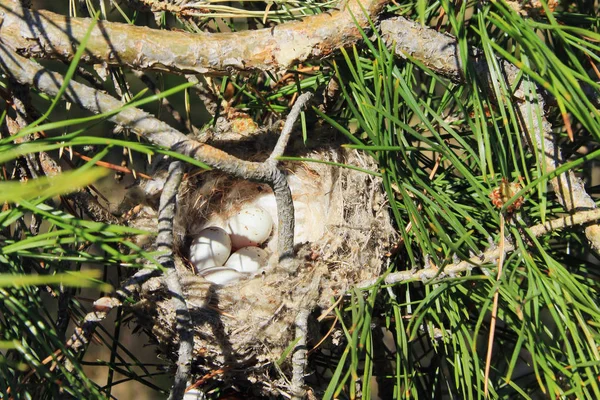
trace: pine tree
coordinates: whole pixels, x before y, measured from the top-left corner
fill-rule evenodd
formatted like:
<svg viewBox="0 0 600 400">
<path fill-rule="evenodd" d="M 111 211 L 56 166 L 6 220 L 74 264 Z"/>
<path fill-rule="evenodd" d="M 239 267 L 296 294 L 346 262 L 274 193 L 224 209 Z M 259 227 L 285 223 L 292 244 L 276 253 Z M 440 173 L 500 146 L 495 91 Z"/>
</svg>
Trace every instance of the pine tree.
<svg viewBox="0 0 600 400">
<path fill-rule="evenodd" d="M 242 2 L 132 0 L 125 2 L 97 0 L 31 5 L 19 0 L 0 0 L 0 94 L 4 101 L 0 122 L 0 203 L 0 391 L 4 398 L 111 398 L 119 386 L 131 380 L 177 400 L 191 384 L 210 398 L 277 393 L 283 398 L 600 398 L 599 213 L 594 195 L 600 126 L 600 35 L 597 3 L 585 1 L 393 2 L 382 0 Z M 176 217 L 183 193 L 212 169 L 227 177 L 261 183 L 272 189 L 277 200 L 279 265 L 295 283 L 300 263 L 320 256 L 294 247 L 294 210 L 285 170 L 320 164 L 369 177 L 377 185 L 355 196 L 381 195 L 383 212 L 393 225 L 395 242 L 377 244 L 387 251 L 377 264 L 378 275 L 334 293 L 327 309 L 308 302 L 295 311 L 288 333 L 294 337 L 276 358 L 262 364 L 209 364 L 194 346 L 194 315 L 177 262 L 184 237 Z M 177 313 L 171 350 L 152 346 L 152 356 L 133 353 L 124 342 L 123 327 L 151 332 L 153 314 L 145 321 L 133 312 L 145 281 L 161 278 Z M 309 143 L 322 141 L 362 156 L 365 162 L 310 157 Z M 146 207 L 158 211 L 158 228 L 147 245 L 147 228 L 130 222 Z M 269 155 L 260 158 L 256 136 L 272 144 Z M 129 193 L 122 204 L 111 205 L 116 190 Z M 106 350 L 101 361 L 88 354 L 98 344 Z M 145 184 L 145 198 L 138 202 L 139 189 L 128 184 Z M 153 179 L 161 183 L 151 197 L 148 184 Z M 238 380 L 245 373 L 253 376 L 251 384 Z M 105 371 L 107 380 L 97 378 L 94 371 Z"/>
</svg>

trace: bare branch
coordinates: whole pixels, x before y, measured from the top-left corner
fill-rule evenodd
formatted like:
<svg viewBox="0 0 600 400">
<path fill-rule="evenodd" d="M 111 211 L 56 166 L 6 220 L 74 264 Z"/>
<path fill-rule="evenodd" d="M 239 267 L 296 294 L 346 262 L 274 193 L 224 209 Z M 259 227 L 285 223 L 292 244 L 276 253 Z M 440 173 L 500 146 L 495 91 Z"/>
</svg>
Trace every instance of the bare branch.
<svg viewBox="0 0 600 400">
<path fill-rule="evenodd" d="M 156 260 L 165 268 L 174 268 L 173 253 L 173 221 L 175 217 L 176 209 L 176 203 L 178 190 L 183 176 L 183 163 L 179 161 L 174 161 L 169 164 L 168 175 L 162 191 L 159 204 L 158 227 L 158 234 L 156 240 L 156 250 L 162 253 Z"/>
<path fill-rule="evenodd" d="M 295 336 L 297 340 L 292 357 L 292 376 L 291 387 L 292 399 L 296 400 L 300 400 L 304 398 L 306 393 L 304 386 L 304 379 L 307 361 L 307 346 L 308 324 L 308 320 L 310 313 L 310 309 L 301 309 L 298 313 L 295 320 Z"/>
<path fill-rule="evenodd" d="M 213 117 L 214 117 L 217 111 L 218 102 L 219 100 L 217 95 L 213 92 L 208 84 L 204 81 L 200 81 L 196 75 L 186 75 L 186 78 L 189 82 L 194 84 L 193 88 L 199 98 L 203 103 L 208 113 Z"/>
<path fill-rule="evenodd" d="M 173 386 L 170 393 L 169 400 L 177 400 L 182 399 L 184 394 L 191 370 L 191 363 L 193 348 L 193 329 L 191 317 L 186 304 L 178 274 L 174 267 L 173 252 L 173 223 L 176 211 L 176 200 L 183 174 L 183 162 L 175 161 L 170 164 L 167 178 L 160 198 L 158 222 L 158 234 L 156 242 L 157 251 L 164 252 L 158 259 L 162 266 L 168 269 L 165 282 L 170 293 L 176 315 L 176 328 L 179 338 L 179 349 L 176 372 Z"/>
<path fill-rule="evenodd" d="M 531 140 L 537 151 L 544 154 L 545 172 L 549 173 L 554 171 L 564 163 L 562 152 L 556 144 L 551 125 L 544 115 L 540 115 L 536 110 L 544 110 L 544 99 L 538 94 L 532 93 L 533 101 L 526 101 L 518 104 L 523 126 L 530 135 Z M 575 176 L 573 172 L 570 170 L 549 180 L 559 201 L 567 211 L 572 212 L 597 209 L 595 202 L 586 191 L 582 180 Z M 585 227 L 585 234 L 591 245 L 596 251 L 600 251 L 600 225 L 594 224 Z"/>
<path fill-rule="evenodd" d="M 278 157 L 282 156 L 284 152 L 290 137 L 294 124 L 299 116 L 303 106 L 309 101 L 313 93 L 307 92 L 298 97 L 291 110 L 287 118 L 277 143 L 274 148 L 269 158 L 269 159 L 274 160 Z"/>
<path fill-rule="evenodd" d="M 341 47 L 346 47 L 362 39 L 355 21 L 363 28 L 370 26 L 358 0 L 350 0 L 342 10 L 310 16 L 299 22 L 292 22 L 265 29 L 230 33 L 190 33 L 152 29 L 125 24 L 99 21 L 93 30 L 83 58 L 86 62 L 125 66 L 141 70 L 153 70 L 192 74 L 197 73 L 223 75 L 233 71 L 284 70 L 297 63 L 325 58 Z M 46 11 L 30 10 L 23 8 L 19 0 L 0 0 L 1 15 L 0 36 L 5 44 L 10 46 L 20 54 L 30 57 L 72 59 L 92 20 L 85 18 L 72 18 Z M 370 17 L 375 18 L 389 0 L 364 0 L 362 5 Z"/>
<path fill-rule="evenodd" d="M 442 34 L 401 17 L 397 17 L 382 21 L 380 28 L 383 37 L 389 45 L 394 45 L 394 51 L 397 56 L 405 58 L 409 56 L 418 60 L 433 70 L 457 82 L 464 83 L 463 65 L 459 56 L 458 42 L 450 36 Z M 551 131 L 551 124 L 535 110 L 544 110 L 544 100 L 535 90 L 534 84 L 525 79 L 520 79 L 520 69 L 505 61 L 499 63 L 509 86 L 513 87 L 518 83 L 513 95 L 518 101 L 522 127 L 527 134 L 533 148 L 545 155 L 544 160 L 546 172 L 552 172 L 564 162 L 560 149 L 556 146 L 555 139 Z M 561 204 L 570 212 L 595 209 L 595 202 L 586 192 L 582 181 L 574 175 L 571 170 L 554 178 L 550 181 Z M 475 72 L 482 81 L 487 83 L 492 94 L 492 80 L 487 63 L 483 60 L 477 60 L 473 49 L 473 65 Z M 596 250 L 600 252 L 600 225 L 594 224 L 585 229 L 587 238 Z"/>
<path fill-rule="evenodd" d="M 464 66 L 460 60 L 458 44 L 455 38 L 449 35 L 441 33 L 417 23 L 401 17 L 396 17 L 382 21 L 380 25 L 381 34 L 388 46 L 393 46 L 393 50 L 397 57 L 404 58 L 411 57 L 422 62 L 430 69 L 456 82 L 464 82 L 463 68 Z"/>
<path fill-rule="evenodd" d="M 382 37 L 398 57 L 416 59 L 435 72 L 458 83 L 465 83 L 465 65 L 459 56 L 460 50 L 456 38 L 447 34 L 440 33 L 428 27 L 401 17 L 394 17 L 381 22 L 380 27 Z M 492 78 L 489 74 L 489 69 L 485 60 L 480 59 L 480 50 L 472 48 L 469 61 L 479 78 L 486 82 L 493 93 Z M 520 70 L 513 65 L 503 60 L 499 60 L 501 67 L 507 78 L 508 83 L 514 86 L 520 74 Z M 526 101 L 527 97 L 522 83 L 514 89 L 513 96 L 519 100 Z"/>
<path fill-rule="evenodd" d="M 384 284 L 388 285 L 410 281 L 422 281 L 424 282 L 457 276 L 462 273 L 469 271 L 475 267 L 481 267 L 487 264 L 495 264 L 502 254 L 502 249 L 494 247 L 481 254 L 459 262 L 444 267 L 442 273 L 438 267 L 431 267 L 419 270 L 415 269 L 408 271 L 404 271 L 388 274 L 384 280 Z M 533 236 L 537 237 L 554 230 L 597 222 L 600 218 L 600 209 L 596 209 L 589 211 L 584 211 L 533 226 L 529 229 Z M 375 284 L 379 278 L 362 282 L 357 285 L 358 288 L 364 289 Z M 508 253 L 515 250 L 514 245 L 507 241 L 505 241 L 503 253 Z"/>
<path fill-rule="evenodd" d="M 110 311 L 115 307 L 121 306 L 121 301 L 115 297 L 102 297 L 94 302 L 92 311 L 85 316 L 83 322 L 80 327 L 76 327 L 73 334 L 66 344 L 66 346 L 76 353 L 83 351 L 89 342 L 97 324 L 104 320 Z"/>
<path fill-rule="evenodd" d="M 102 322 L 108 315 L 111 310 L 115 307 L 121 306 L 122 301 L 127 301 L 133 295 L 139 292 L 142 284 L 154 276 L 158 275 L 160 271 L 156 269 L 142 269 L 137 272 L 123 284 L 116 292 L 114 296 L 105 296 L 95 301 L 91 312 L 86 315 L 81 326 L 75 328 L 74 332 L 71 337 L 67 340 L 66 345 L 69 348 L 76 354 L 85 350 L 98 323 Z M 71 364 L 67 363 L 66 368 L 72 368 Z"/>
<path fill-rule="evenodd" d="M 588 211 L 581 211 L 574 214 L 548 221 L 545 223 L 536 225 L 530 228 L 533 235 L 537 237 L 555 230 L 559 230 L 564 228 L 571 227 L 578 225 L 583 225 L 600 220 L 600 208 Z"/>
</svg>

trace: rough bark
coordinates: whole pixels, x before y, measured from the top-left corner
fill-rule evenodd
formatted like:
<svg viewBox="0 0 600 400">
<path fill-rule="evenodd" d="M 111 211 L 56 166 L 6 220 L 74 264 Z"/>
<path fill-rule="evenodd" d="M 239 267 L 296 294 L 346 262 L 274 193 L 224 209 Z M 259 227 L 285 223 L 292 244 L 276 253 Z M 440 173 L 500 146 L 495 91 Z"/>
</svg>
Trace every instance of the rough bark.
<svg viewBox="0 0 600 400">
<path fill-rule="evenodd" d="M 368 20 L 358 0 L 350 0 L 338 11 L 307 17 L 301 21 L 282 24 L 272 28 L 231 33 L 192 33 L 160 30 L 104 21 L 99 21 L 93 30 L 83 57 L 86 62 L 129 67 L 140 70 L 153 70 L 187 74 L 195 73 L 221 75 L 236 71 L 283 70 L 303 61 L 323 59 L 342 47 L 346 47 L 362 39 L 355 21 L 362 27 L 368 27 Z M 0 0 L 0 36 L 11 39 L 7 43 L 18 53 L 28 57 L 72 59 L 78 46 L 82 41 L 92 21 L 88 18 L 74 18 L 45 11 L 30 10 L 21 6 L 20 0 Z M 363 0 L 362 6 L 370 18 L 375 18 L 389 0 Z"/>
<path fill-rule="evenodd" d="M 204 34 L 164 31 L 102 21 L 95 27 L 87 46 L 84 60 L 127 66 L 139 69 L 153 69 L 184 73 L 203 73 L 224 74 L 235 70 L 242 71 L 283 69 L 309 59 L 318 59 L 361 39 L 354 17 L 361 26 L 366 26 L 368 20 L 358 0 L 351 0 L 342 10 L 306 18 L 302 21 L 283 24 L 271 29 L 232 33 Z M 33 11 L 23 8 L 18 0 L 0 0 L 0 33 L 5 44 L 19 53 L 31 56 L 71 59 L 92 21 L 84 18 L 71 18 L 44 11 Z M 458 44 L 454 38 L 400 17 L 381 21 L 381 34 L 388 44 L 393 45 L 396 55 L 416 59 L 435 71 L 457 82 L 464 82 L 464 67 L 458 53 Z M 512 95 L 518 100 L 524 129 L 528 134 L 533 148 L 544 151 L 546 172 L 552 172 L 563 161 L 546 120 L 540 126 L 539 119 L 530 117 L 534 100 L 543 105 L 541 97 L 530 100 L 525 89 L 526 80 L 522 80 Z M 568 211 L 596 208 L 593 199 L 586 193 L 582 182 L 570 171 L 550 180 L 560 201 Z M 177 142 L 178 151 L 188 155 L 193 154 L 201 159 L 206 155 L 214 156 L 213 166 L 238 176 L 240 165 L 230 156 L 211 147 L 200 148 L 198 143 L 171 135 L 164 135 L 165 140 L 149 137 L 150 141 L 171 147 Z M 491 82 L 486 62 L 473 58 L 473 71 L 485 82 Z M 371 0 L 364 3 L 364 10 L 373 19 L 382 9 L 387 0 Z M 518 67 L 502 61 L 501 65 L 509 85 L 515 83 L 519 72 Z M 600 251 L 600 225 L 586 228 L 586 234 L 593 247 Z M 256 165 L 246 169 L 249 179 L 260 180 L 253 177 L 260 168 Z M 84 96 L 80 102 L 88 101 L 84 108 L 94 111 L 95 106 Z M 160 121 L 160 130 L 175 131 Z"/>
</svg>

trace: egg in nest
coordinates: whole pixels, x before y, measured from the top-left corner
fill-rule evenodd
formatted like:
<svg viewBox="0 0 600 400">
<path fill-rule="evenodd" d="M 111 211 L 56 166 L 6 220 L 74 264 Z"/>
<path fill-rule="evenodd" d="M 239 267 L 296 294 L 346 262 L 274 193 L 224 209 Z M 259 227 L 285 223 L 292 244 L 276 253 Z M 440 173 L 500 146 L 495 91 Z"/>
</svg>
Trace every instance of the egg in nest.
<svg viewBox="0 0 600 400">
<path fill-rule="evenodd" d="M 176 265 L 195 330 L 193 368 L 199 375 L 222 368 L 228 369 L 219 379 L 250 388 L 256 394 L 269 395 L 288 388 L 289 361 L 282 364 L 273 373 L 272 363 L 280 359 L 294 339 L 294 321 L 299 311 L 326 309 L 331 305 L 331 299 L 342 295 L 355 284 L 379 276 L 384 256 L 396 240 L 379 178 L 358 171 L 317 163 L 283 164 L 294 202 L 295 229 L 294 236 L 296 273 L 279 268 L 277 256 L 278 219 L 275 198 L 268 185 L 235 179 L 215 171 L 206 172 L 185 183 L 179 196 L 175 230 L 176 234 Z M 247 245 L 260 249 L 259 263 L 250 267 L 251 271 L 245 271 L 243 257 L 233 254 L 225 264 L 227 270 L 213 269 L 215 273 L 229 274 L 215 284 L 192 269 L 190 247 L 193 239 L 206 229 L 216 227 L 235 234 L 230 228 L 238 223 L 240 213 L 247 209 L 265 211 L 261 218 L 272 220 L 271 230 L 253 226 L 261 236 L 244 243 L 233 241 L 233 248 L 251 249 Z M 176 361 L 179 341 L 176 332 L 176 311 L 161 276 L 144 283 L 134 310 L 168 357 Z M 349 164 L 374 170 L 375 165 L 370 158 L 356 151 L 327 149 L 313 152 L 307 156 L 318 160 Z M 309 341 L 317 342 L 320 338 L 310 336 Z"/>
</svg>

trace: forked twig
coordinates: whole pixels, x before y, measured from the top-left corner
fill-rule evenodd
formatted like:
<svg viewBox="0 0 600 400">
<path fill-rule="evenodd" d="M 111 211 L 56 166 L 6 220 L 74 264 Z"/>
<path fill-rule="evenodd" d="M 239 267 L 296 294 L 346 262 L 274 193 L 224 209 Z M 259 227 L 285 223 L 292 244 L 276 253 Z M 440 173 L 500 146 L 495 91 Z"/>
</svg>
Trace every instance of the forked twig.
<svg viewBox="0 0 600 400">
<path fill-rule="evenodd" d="M 134 107 L 126 107 L 117 99 L 107 94 L 74 81 L 70 81 L 64 96 L 66 100 L 95 113 L 109 113 L 122 109 L 108 119 L 130 129 L 137 134 L 144 137 L 150 142 L 169 149 L 177 153 L 191 157 L 208 165 L 238 178 L 255 181 L 268 184 L 273 190 L 276 199 L 279 225 L 278 238 L 278 255 L 282 262 L 293 257 L 294 214 L 292 197 L 285 174 L 279 169 L 275 160 L 269 159 L 262 163 L 242 160 L 214 147 L 194 140 L 142 110 Z M 15 80 L 25 85 L 29 85 L 51 96 L 56 96 L 64 80 L 61 75 L 45 68 L 38 64 L 4 48 L 0 50 L 0 68 Z M 305 96 L 291 109 L 295 112 L 288 119 L 292 125 L 301 109 L 310 96 Z M 275 148 L 280 151 L 287 142 L 289 135 L 282 135 Z"/>
<path fill-rule="evenodd" d="M 285 175 L 277 167 L 276 157 L 282 154 L 292 131 L 292 127 L 299 115 L 302 108 L 310 98 L 310 93 L 299 97 L 293 107 L 271 157 L 265 163 L 255 163 L 238 159 L 210 146 L 190 140 L 184 135 L 139 109 L 131 108 L 123 110 L 114 116 L 112 120 L 133 130 L 153 142 L 196 158 L 210 165 L 239 177 L 266 182 L 272 186 L 277 201 L 280 226 L 279 253 L 282 260 L 293 255 L 294 210 L 291 196 Z M 121 304 L 121 300 L 138 291 L 142 282 L 154 275 L 156 271 L 142 270 L 124 284 L 114 297 L 105 297 L 95 302 L 94 311 L 86 315 L 83 325 L 77 329 L 66 344 L 75 352 L 81 351 L 86 347 L 97 324 L 103 320 L 111 309 Z M 189 373 L 191 355 L 193 348 L 193 335 L 189 327 L 189 314 L 181 294 L 181 288 L 174 269 L 170 269 L 167 275 L 167 284 L 173 296 L 178 312 L 177 327 L 180 337 L 180 348 L 176 379 L 170 398 L 180 398 L 183 394 Z M 41 91 L 51 95 L 56 95 L 63 81 L 61 76 L 15 54 L 0 52 L 3 69 L 23 84 L 35 86 Z M 170 173 L 173 177 L 164 187 L 160 205 L 158 249 L 166 252 L 158 261 L 167 266 L 171 264 L 172 226 L 176 188 L 181 177 L 181 163 L 175 162 L 171 164 Z M 123 104 L 110 96 L 81 84 L 71 81 L 67 93 L 67 99 L 91 111 L 99 113 L 121 108 Z"/>
</svg>

